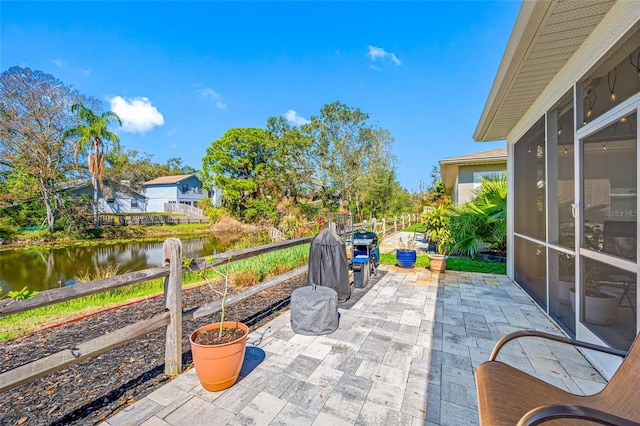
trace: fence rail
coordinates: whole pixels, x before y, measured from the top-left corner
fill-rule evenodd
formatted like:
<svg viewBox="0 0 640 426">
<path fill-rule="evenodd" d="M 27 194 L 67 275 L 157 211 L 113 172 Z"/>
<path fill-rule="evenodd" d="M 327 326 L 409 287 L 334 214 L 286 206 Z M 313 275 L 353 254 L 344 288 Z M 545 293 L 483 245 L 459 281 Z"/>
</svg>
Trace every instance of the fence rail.
<svg viewBox="0 0 640 426">
<path fill-rule="evenodd" d="M 166 326 L 165 349 L 165 373 L 172 375 L 181 373 L 182 345 L 182 320 L 212 315 L 220 310 L 220 301 L 215 301 L 193 310 L 182 312 L 182 273 L 185 269 L 182 265 L 182 245 L 179 239 L 171 238 L 166 240 L 163 246 L 163 257 L 167 266 L 129 273 L 74 286 L 44 291 L 27 300 L 0 300 L 0 317 L 10 315 L 101 292 L 164 277 L 165 312 L 152 318 L 132 324 L 91 340 L 75 344 L 71 347 L 0 374 L 0 394 L 49 374 L 129 342 Z M 314 237 L 306 237 L 292 240 L 223 253 L 192 260 L 189 269 L 200 270 L 307 243 Z M 298 275 L 306 271 L 306 266 L 298 268 L 229 297 L 227 306 L 233 305 L 257 293 Z"/>
<path fill-rule="evenodd" d="M 152 318 L 118 329 L 98 338 L 75 344 L 71 347 L 0 374 L 0 394 L 59 370 L 125 344 L 161 328 L 166 327 L 165 348 L 165 373 L 172 375 L 180 373 L 182 368 L 182 324 L 184 320 L 211 315 L 220 311 L 221 301 L 217 300 L 186 312 L 182 312 L 182 274 L 185 269 L 182 264 L 182 245 L 179 239 L 171 238 L 163 243 L 163 255 L 165 266 L 133 272 L 78 285 L 44 291 L 27 300 L 0 300 L 0 318 L 10 315 L 102 292 L 121 287 L 140 283 L 164 277 L 165 312 Z M 192 270 L 201 270 L 310 242 L 314 237 L 306 237 L 213 255 L 192 260 L 188 268 Z M 384 219 L 352 225 L 350 230 L 344 229 L 344 234 L 349 234 L 358 229 L 365 228 L 381 234 L 381 238 L 417 221 L 417 215 L 406 214 L 398 218 L 393 218 L 393 227 Z M 230 306 L 258 293 L 303 273 L 307 267 L 303 266 L 254 286 L 228 298 L 226 306 Z"/>
<path fill-rule="evenodd" d="M 147 226 L 157 225 L 180 224 L 208 223 L 208 219 L 204 218 L 195 218 L 187 216 L 180 216 L 164 214 L 150 215 L 139 215 L 133 214 L 121 215 L 101 214 L 99 217 L 99 225 L 114 226 L 140 225 Z"/>
</svg>

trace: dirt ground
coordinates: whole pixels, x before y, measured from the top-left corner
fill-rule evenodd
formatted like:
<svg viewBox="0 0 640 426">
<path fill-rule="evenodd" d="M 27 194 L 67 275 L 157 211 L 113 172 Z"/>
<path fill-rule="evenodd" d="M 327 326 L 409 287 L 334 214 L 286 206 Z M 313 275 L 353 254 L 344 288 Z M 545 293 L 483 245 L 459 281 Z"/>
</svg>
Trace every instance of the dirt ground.
<svg viewBox="0 0 640 426">
<path fill-rule="evenodd" d="M 32 382 L 0 395 L 0 425 L 83 425 L 99 423 L 152 392 L 170 379 L 164 372 L 164 349 L 165 331 L 161 329 L 135 341 Z M 0 343 L 0 372 L 6 371 L 114 330 L 161 313 L 164 309 L 163 297 L 156 297 L 117 309 L 95 314 L 78 321 L 41 331 L 28 336 Z M 296 288 L 306 285 L 306 274 L 276 286 L 227 309 L 227 320 L 246 322 L 253 330 L 268 321 L 281 310 L 288 307 L 291 293 Z M 219 319 L 219 315 L 183 322 L 183 368 L 189 368 L 192 363 L 188 337 L 196 328 Z M 183 310 L 203 305 L 211 300 L 210 290 L 205 286 L 183 291 Z"/>
</svg>

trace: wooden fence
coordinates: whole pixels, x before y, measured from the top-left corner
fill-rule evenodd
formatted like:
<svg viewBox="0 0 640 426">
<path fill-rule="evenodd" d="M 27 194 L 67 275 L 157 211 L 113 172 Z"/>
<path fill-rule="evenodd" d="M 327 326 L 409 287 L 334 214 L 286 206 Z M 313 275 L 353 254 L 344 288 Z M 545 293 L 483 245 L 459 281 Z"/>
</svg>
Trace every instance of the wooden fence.
<svg viewBox="0 0 640 426">
<path fill-rule="evenodd" d="M 156 215 L 137 215 L 133 214 L 123 215 L 100 214 L 99 217 L 99 225 L 115 226 L 138 225 L 144 225 L 148 226 L 155 225 L 180 224 L 209 223 L 208 219 L 191 218 L 187 216 L 167 215 L 160 214 Z"/>
<path fill-rule="evenodd" d="M 0 318 L 10 315 L 61 302 L 159 278 L 164 278 L 165 312 L 148 319 L 114 331 L 91 340 L 75 344 L 71 347 L 46 357 L 31 362 L 0 374 L 0 394 L 59 370 L 127 343 L 166 326 L 165 351 L 165 374 L 174 375 L 181 372 L 182 347 L 181 341 L 183 320 L 211 315 L 220 311 L 220 299 L 198 308 L 182 312 L 182 247 L 179 239 L 171 238 L 166 240 L 163 246 L 163 258 L 166 266 L 133 272 L 78 285 L 44 291 L 27 300 L 0 300 Z M 193 260 L 190 266 L 191 270 L 200 270 L 307 243 L 314 237 L 306 237 L 293 240 L 213 255 Z M 306 271 L 307 266 L 303 266 L 254 286 L 227 298 L 226 304 L 230 306 L 266 289 L 283 282 Z"/>
<path fill-rule="evenodd" d="M 165 266 L 128 273 L 87 283 L 44 291 L 27 300 L 0 299 L 0 318 L 41 307 L 159 278 L 164 278 L 164 294 L 166 311 L 153 317 L 111 332 L 102 336 L 80 343 L 51 355 L 31 362 L 0 374 L 0 394 L 79 362 L 125 344 L 161 328 L 166 327 L 165 348 L 165 374 L 174 375 L 181 372 L 182 346 L 181 341 L 183 320 L 211 315 L 221 311 L 221 303 L 219 299 L 198 308 L 183 312 L 182 307 L 182 274 L 185 269 L 182 264 L 182 245 L 180 239 L 170 238 L 163 243 L 163 256 Z M 192 270 L 201 270 L 310 242 L 314 237 L 305 237 L 296 239 L 194 259 L 189 267 Z M 360 229 L 371 230 L 380 234 L 380 238 L 409 226 L 417 220 L 417 215 L 407 214 L 388 222 L 384 219 L 353 225 L 351 230 L 345 230 L 345 236 Z M 226 306 L 230 306 L 269 288 L 305 272 L 308 267 L 305 265 L 251 287 L 227 298 Z"/>
</svg>

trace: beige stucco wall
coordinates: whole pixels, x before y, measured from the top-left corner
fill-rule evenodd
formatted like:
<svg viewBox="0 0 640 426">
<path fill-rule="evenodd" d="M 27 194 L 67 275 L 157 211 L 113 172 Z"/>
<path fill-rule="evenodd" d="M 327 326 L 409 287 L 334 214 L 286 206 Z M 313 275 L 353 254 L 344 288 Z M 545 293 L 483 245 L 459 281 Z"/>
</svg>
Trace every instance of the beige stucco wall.
<svg viewBox="0 0 640 426">
<path fill-rule="evenodd" d="M 478 165 L 460 166 L 458 170 L 458 176 L 456 184 L 456 198 L 454 201 L 459 204 L 463 204 L 470 201 L 474 198 L 474 192 L 475 188 L 474 181 L 474 173 L 477 172 L 489 173 L 493 172 L 500 173 L 506 173 L 506 163 L 502 164 Z"/>
</svg>

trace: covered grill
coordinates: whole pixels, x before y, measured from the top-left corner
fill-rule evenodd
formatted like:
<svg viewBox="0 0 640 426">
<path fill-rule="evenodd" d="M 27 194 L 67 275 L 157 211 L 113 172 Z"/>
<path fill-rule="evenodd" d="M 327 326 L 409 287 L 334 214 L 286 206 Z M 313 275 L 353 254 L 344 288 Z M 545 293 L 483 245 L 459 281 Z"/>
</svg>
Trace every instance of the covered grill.
<svg viewBox="0 0 640 426">
<path fill-rule="evenodd" d="M 311 242 L 309 257 L 308 284 L 328 287 L 334 289 L 337 293 L 339 302 L 345 301 L 349 298 L 351 293 L 349 277 L 349 269 L 345 244 L 335 232 L 328 228 L 326 228 L 319 233 Z"/>
<path fill-rule="evenodd" d="M 365 256 L 369 257 L 372 270 L 379 265 L 379 257 L 378 238 L 376 233 L 368 231 L 366 232 L 357 232 L 353 234 L 352 244 L 353 246 L 353 256 Z"/>
</svg>

